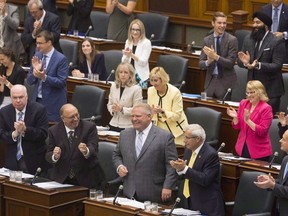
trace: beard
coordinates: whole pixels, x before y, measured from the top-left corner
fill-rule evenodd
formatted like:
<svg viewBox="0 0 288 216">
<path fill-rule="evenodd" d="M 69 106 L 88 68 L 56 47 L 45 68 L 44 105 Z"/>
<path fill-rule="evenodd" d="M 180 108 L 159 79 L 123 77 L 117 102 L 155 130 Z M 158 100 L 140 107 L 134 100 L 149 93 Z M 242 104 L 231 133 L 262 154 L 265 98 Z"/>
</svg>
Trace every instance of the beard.
<svg viewBox="0 0 288 216">
<path fill-rule="evenodd" d="M 265 26 L 261 26 L 263 27 L 255 28 L 255 27 L 253 28 L 251 33 L 250 38 L 256 42 L 259 41 L 261 41 L 266 33 L 266 29 Z"/>
</svg>

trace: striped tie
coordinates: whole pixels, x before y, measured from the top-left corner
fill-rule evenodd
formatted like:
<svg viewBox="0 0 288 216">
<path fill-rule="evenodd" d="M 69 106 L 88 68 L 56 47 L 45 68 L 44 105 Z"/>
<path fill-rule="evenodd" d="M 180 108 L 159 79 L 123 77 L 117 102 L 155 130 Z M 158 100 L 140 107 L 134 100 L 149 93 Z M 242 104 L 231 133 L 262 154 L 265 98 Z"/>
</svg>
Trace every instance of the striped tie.
<svg viewBox="0 0 288 216">
<path fill-rule="evenodd" d="M 184 183 L 183 194 L 186 198 L 190 197 L 189 183 L 189 179 L 185 179 Z M 196 158 L 196 152 L 193 152 L 190 159 L 189 164 L 188 163 L 189 168 L 192 168 Z"/>
<path fill-rule="evenodd" d="M 17 150 L 16 159 L 19 161 L 20 160 L 22 155 L 21 154 L 21 148 L 22 138 L 22 134 L 20 134 L 17 139 Z M 23 117 L 24 113 L 22 112 L 18 112 L 18 121 L 22 121 L 23 119 Z"/>
</svg>

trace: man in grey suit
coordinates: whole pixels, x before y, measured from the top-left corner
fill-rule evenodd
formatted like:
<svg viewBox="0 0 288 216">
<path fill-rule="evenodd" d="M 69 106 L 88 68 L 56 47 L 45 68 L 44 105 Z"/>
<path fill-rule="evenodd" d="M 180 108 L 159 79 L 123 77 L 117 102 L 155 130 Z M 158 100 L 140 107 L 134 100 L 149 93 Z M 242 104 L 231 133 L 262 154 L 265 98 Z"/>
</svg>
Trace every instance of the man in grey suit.
<svg viewBox="0 0 288 216">
<path fill-rule="evenodd" d="M 262 82 L 266 89 L 269 99 L 268 103 L 271 105 L 274 114 L 279 111 L 281 94 L 284 94 L 284 86 L 282 74 L 281 70 L 285 54 L 285 45 L 284 40 L 277 38 L 274 34 L 270 32 L 270 28 L 272 24 L 272 20 L 269 16 L 262 12 L 255 12 L 253 15 L 253 28 L 251 34 L 247 36 L 244 40 L 243 44 L 242 51 L 238 53 L 239 60 L 238 62 L 240 67 L 246 67 L 248 70 L 248 77 L 247 81 L 254 80 L 258 80 Z"/>
<path fill-rule="evenodd" d="M 203 70 L 207 70 L 206 74 L 205 85 L 204 91 L 206 91 L 208 97 L 212 97 L 222 99 L 229 88 L 235 87 L 237 80 L 236 73 L 234 69 L 234 65 L 237 57 L 238 47 L 238 43 L 237 38 L 230 34 L 225 31 L 227 23 L 227 17 L 224 13 L 220 12 L 215 12 L 212 22 L 212 26 L 214 27 L 214 32 L 204 38 L 204 46 L 201 53 L 199 60 L 199 67 Z M 230 99 L 231 95 L 232 94 L 228 94 L 226 99 Z"/>
<path fill-rule="evenodd" d="M 119 175 L 119 176 L 123 177 L 124 184 L 123 194 L 129 198 L 133 197 L 137 200 L 142 202 L 146 200 L 159 203 L 166 203 L 170 201 L 173 187 L 175 186 L 177 175 L 174 169 L 170 166 L 169 161 L 178 159 L 173 135 L 172 134 L 152 124 L 152 112 L 151 107 L 147 104 L 140 103 L 133 106 L 131 115 L 133 128 L 126 129 L 121 132 L 118 144 L 115 149 L 113 155 L 113 161 Z"/>
</svg>

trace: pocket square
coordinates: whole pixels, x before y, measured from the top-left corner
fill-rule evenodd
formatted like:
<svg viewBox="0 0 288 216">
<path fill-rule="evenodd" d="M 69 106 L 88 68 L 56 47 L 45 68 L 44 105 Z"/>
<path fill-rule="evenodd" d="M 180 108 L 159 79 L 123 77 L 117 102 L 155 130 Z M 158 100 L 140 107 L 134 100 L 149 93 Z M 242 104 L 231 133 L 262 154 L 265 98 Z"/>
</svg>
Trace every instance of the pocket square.
<svg viewBox="0 0 288 216">
<path fill-rule="evenodd" d="M 271 49 L 269 48 L 267 48 L 262 51 L 267 51 Z"/>
</svg>

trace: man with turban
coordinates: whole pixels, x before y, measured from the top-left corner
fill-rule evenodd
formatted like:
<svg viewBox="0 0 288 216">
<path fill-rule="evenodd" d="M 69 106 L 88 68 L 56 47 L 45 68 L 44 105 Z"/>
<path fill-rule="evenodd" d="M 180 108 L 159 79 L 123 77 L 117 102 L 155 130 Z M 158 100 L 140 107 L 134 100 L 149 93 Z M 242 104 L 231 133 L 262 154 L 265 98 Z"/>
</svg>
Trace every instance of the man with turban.
<svg viewBox="0 0 288 216">
<path fill-rule="evenodd" d="M 262 12 L 255 12 L 253 15 L 253 28 L 251 34 L 246 37 L 243 44 L 242 50 L 238 54 L 238 60 L 239 66 L 248 68 L 248 77 L 247 81 L 254 80 L 258 80 L 262 82 L 266 89 L 269 99 L 268 103 L 271 105 L 274 114 L 279 111 L 281 94 L 284 94 L 284 85 L 281 71 L 284 58 L 283 58 L 285 51 L 285 45 L 283 40 L 278 38 L 272 33 L 270 32 L 270 28 L 272 24 L 272 20 L 269 16 Z"/>
</svg>

